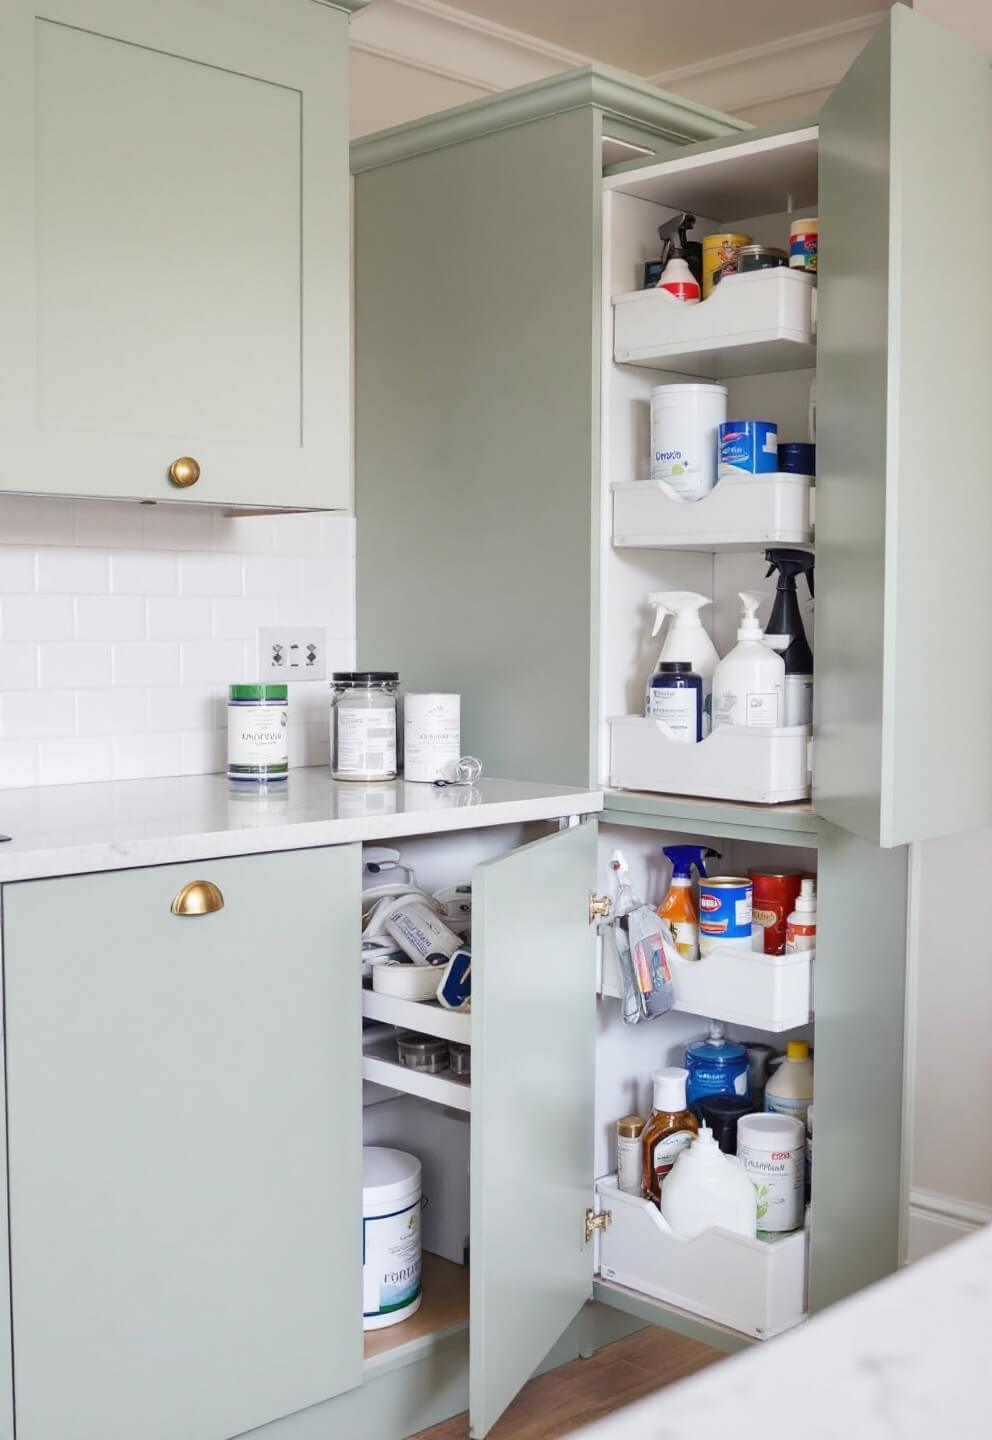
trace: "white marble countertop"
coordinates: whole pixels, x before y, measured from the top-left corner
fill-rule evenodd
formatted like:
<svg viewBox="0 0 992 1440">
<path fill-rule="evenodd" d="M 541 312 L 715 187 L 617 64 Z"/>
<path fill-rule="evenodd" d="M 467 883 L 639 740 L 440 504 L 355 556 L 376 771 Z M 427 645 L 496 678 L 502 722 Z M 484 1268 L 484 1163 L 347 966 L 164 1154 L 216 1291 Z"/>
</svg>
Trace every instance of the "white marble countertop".
<svg viewBox="0 0 992 1440">
<path fill-rule="evenodd" d="M 230 784 L 224 775 L 211 775 L 31 788 L 0 791 L 0 831 L 13 837 L 0 845 L 0 883 L 44 877 L 432 833 L 592 813 L 602 809 L 602 792 L 487 778 L 472 787 L 440 787 L 396 781 L 365 785 L 334 782 L 324 767 L 292 770 L 288 781 L 261 794 Z"/>
<path fill-rule="evenodd" d="M 689 1440 L 704 1433 L 719 1433 L 737 1440 L 763 1440 L 792 1431 L 806 1440 L 929 1440 L 990 1434 L 989 1401 L 985 1370 L 992 1331 L 992 1226 L 911 1266 L 839 1304 L 783 1336 L 743 1352 L 575 1434 L 577 1440 Z"/>
</svg>

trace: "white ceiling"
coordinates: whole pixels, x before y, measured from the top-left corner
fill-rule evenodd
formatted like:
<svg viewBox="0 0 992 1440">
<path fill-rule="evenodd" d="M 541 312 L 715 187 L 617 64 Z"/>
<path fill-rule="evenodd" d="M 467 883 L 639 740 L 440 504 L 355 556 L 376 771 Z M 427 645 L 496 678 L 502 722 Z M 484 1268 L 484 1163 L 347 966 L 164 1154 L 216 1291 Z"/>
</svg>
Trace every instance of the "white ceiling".
<svg viewBox="0 0 992 1440">
<path fill-rule="evenodd" d="M 455 0 L 453 8 L 593 59 L 648 77 L 704 63 L 721 56 L 820 30 L 859 22 L 890 7 L 892 0 L 767 0 L 617 0 L 470 0 Z"/>
</svg>

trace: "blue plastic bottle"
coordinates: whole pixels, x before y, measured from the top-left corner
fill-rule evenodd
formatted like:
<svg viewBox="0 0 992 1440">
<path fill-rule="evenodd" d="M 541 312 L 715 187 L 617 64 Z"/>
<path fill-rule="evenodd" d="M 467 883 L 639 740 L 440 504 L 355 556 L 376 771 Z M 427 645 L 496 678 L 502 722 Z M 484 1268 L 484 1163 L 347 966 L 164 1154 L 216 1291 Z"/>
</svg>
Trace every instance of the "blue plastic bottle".
<svg viewBox="0 0 992 1440">
<path fill-rule="evenodd" d="M 691 1109 L 702 1096 L 717 1094 L 728 1094 L 746 1097 L 750 1096 L 749 1073 L 749 1057 L 744 1046 L 726 1038 L 723 1023 L 711 1019 L 708 1034 L 704 1039 L 688 1043 L 685 1053 L 685 1067 L 688 1071 L 687 1090 L 687 1104 Z"/>
</svg>

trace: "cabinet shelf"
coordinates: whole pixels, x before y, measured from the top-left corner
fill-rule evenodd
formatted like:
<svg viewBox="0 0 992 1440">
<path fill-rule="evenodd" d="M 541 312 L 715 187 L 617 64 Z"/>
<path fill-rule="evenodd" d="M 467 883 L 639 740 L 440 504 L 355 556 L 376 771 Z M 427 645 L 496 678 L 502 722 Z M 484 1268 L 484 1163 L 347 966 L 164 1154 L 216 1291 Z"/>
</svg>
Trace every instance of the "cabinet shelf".
<svg viewBox="0 0 992 1440">
<path fill-rule="evenodd" d="M 812 1020 L 813 960 L 809 953 L 778 955 L 718 948 L 697 962 L 672 956 L 672 976 L 676 997 L 675 1010 L 771 1033 L 781 1033 L 805 1026 Z M 621 992 L 616 950 L 609 930 L 603 933 L 603 963 L 600 994 L 619 999 Z"/>
<path fill-rule="evenodd" d="M 457 1264 L 425 1250 L 422 1257 L 423 1300 L 420 1309 L 407 1319 L 393 1326 L 364 1332 L 364 1354 L 366 1370 L 384 1368 L 387 1360 L 391 1366 L 398 1362 L 409 1363 L 419 1358 L 440 1339 L 467 1327 L 469 1304 L 469 1271 L 467 1266 Z"/>
<path fill-rule="evenodd" d="M 390 1041 L 377 1041 L 364 1052 L 362 1060 L 362 1073 L 363 1079 L 403 1093 L 414 1095 L 441 1105 L 466 1112 L 471 1110 L 471 1091 L 469 1081 L 458 1079 L 448 1071 L 432 1074 L 409 1068 L 399 1063 L 395 1056 L 395 1045 Z"/>
<path fill-rule="evenodd" d="M 654 830 L 792 845 L 816 849 L 820 843 L 822 823 L 809 800 L 771 807 L 751 802 L 718 800 L 628 789 L 606 789 L 604 796 L 604 823 L 629 824 Z"/>
<path fill-rule="evenodd" d="M 688 305 L 655 288 L 614 296 L 614 356 L 617 362 L 711 379 L 815 367 L 816 362 L 815 335 L 816 291 L 812 279 L 796 270 L 782 268 L 726 277 L 711 295 L 699 304 Z"/>
<path fill-rule="evenodd" d="M 378 993 L 368 988 L 362 988 L 362 1014 L 366 1018 L 466 1045 L 471 1044 L 471 1014 L 447 1010 L 435 1001 L 412 1001 Z"/>
<path fill-rule="evenodd" d="M 614 546 L 631 547 L 713 551 L 745 550 L 768 545 L 810 545 L 814 539 L 811 515 L 812 477 L 783 473 L 743 475 L 723 478 L 709 495 L 694 503 L 677 497 L 663 481 L 617 482 L 612 487 Z"/>
</svg>

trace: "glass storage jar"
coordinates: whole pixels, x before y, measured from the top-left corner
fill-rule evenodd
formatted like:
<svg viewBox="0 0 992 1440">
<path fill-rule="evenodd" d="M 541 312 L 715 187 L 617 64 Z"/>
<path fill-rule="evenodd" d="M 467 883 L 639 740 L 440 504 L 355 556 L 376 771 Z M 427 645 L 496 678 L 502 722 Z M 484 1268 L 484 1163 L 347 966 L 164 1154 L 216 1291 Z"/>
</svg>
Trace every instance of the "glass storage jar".
<svg viewBox="0 0 992 1440">
<path fill-rule="evenodd" d="M 375 671 L 334 672 L 332 682 L 333 695 L 330 716 L 331 771 L 335 780 L 364 781 L 389 780 L 397 777 L 397 697 L 400 677 L 397 672 Z"/>
</svg>

